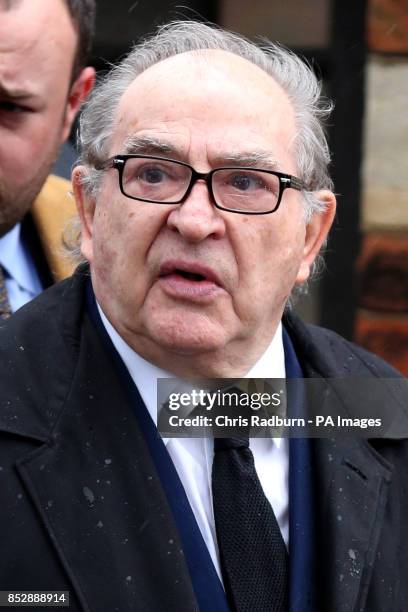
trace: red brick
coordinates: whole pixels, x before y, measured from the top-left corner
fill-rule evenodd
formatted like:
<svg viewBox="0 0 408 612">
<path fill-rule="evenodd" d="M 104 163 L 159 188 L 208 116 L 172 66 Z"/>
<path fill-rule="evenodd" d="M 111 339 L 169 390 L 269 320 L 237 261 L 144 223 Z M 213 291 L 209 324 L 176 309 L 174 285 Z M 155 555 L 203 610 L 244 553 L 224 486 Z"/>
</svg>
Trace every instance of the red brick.
<svg viewBox="0 0 408 612">
<path fill-rule="evenodd" d="M 405 375 L 408 376 L 408 318 L 379 316 L 359 311 L 357 318 L 355 332 L 355 340 L 357 344 L 364 347 L 383 358 Z"/>
<path fill-rule="evenodd" d="M 361 252 L 357 264 L 357 269 L 359 277 L 359 304 L 362 308 L 384 312 L 399 313 L 408 313 L 408 232 L 404 233 L 369 233 L 363 239 Z"/>
<path fill-rule="evenodd" d="M 369 0 L 367 15 L 367 35 L 369 48 L 374 51 L 393 53 L 408 53 L 408 0 Z"/>
</svg>

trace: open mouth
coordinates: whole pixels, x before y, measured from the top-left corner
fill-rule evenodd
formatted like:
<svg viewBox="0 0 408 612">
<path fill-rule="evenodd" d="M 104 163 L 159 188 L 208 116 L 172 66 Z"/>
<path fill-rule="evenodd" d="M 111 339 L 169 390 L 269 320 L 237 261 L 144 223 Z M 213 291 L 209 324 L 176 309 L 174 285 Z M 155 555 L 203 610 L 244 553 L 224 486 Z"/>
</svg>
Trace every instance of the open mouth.
<svg viewBox="0 0 408 612">
<path fill-rule="evenodd" d="M 190 272 L 184 270 L 178 269 L 176 269 L 171 273 L 180 276 L 185 279 L 197 282 L 201 282 L 207 280 L 206 276 L 203 275 L 198 273 Z"/>
<path fill-rule="evenodd" d="M 164 261 L 160 267 L 159 276 L 162 288 L 165 292 L 174 297 L 191 300 L 210 300 L 220 292 L 223 288 L 219 278 L 215 271 L 209 267 L 196 261 L 186 261 L 173 259 Z"/>
</svg>

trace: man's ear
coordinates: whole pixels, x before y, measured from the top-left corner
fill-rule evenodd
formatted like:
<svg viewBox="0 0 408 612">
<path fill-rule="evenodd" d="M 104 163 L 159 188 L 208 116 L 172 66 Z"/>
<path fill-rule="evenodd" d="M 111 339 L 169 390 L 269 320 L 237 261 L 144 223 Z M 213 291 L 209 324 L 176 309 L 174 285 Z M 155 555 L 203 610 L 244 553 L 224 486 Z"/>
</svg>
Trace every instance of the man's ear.
<svg viewBox="0 0 408 612">
<path fill-rule="evenodd" d="M 86 260 L 92 263 L 93 257 L 93 226 L 95 211 L 95 199 L 88 191 L 83 179 L 87 172 L 86 166 L 78 166 L 73 169 L 71 180 L 72 180 L 72 186 L 77 208 L 81 223 L 81 251 Z"/>
<path fill-rule="evenodd" d="M 334 194 L 328 190 L 322 190 L 314 194 L 317 199 L 323 204 L 325 208 L 322 212 L 315 212 L 310 221 L 306 227 L 305 242 L 302 259 L 296 280 L 296 284 L 301 284 L 307 281 L 310 274 L 310 270 L 312 265 L 327 237 L 335 216 L 336 206 L 336 199 Z"/>
<path fill-rule="evenodd" d="M 95 70 L 91 67 L 86 67 L 81 72 L 72 85 L 69 92 L 65 113 L 62 132 L 61 143 L 65 142 L 70 133 L 73 122 L 80 107 L 92 89 L 95 81 Z"/>
</svg>

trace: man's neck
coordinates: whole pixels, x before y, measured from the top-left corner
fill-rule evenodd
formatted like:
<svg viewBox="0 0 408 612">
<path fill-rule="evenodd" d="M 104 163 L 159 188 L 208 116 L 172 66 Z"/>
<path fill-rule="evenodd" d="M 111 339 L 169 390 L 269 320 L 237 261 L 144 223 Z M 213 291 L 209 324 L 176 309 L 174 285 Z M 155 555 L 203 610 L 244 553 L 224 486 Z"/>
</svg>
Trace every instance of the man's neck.
<svg viewBox="0 0 408 612">
<path fill-rule="evenodd" d="M 278 330 L 281 339 L 281 326 L 279 319 L 275 326 L 271 325 L 270 334 L 254 334 L 247 340 L 236 341 L 233 345 L 221 349 L 217 351 L 208 351 L 204 352 L 196 351 L 182 352 L 170 349 L 166 349 L 143 337 L 131 337 L 124 331 L 115 327 L 104 314 L 103 319 L 106 328 L 106 320 L 126 345 L 146 361 L 161 369 L 171 373 L 176 377 L 186 379 L 231 378 L 245 377 L 254 365 L 259 361 L 273 341 Z M 99 311 L 103 314 L 101 307 Z M 266 372 L 265 378 L 269 376 Z"/>
</svg>

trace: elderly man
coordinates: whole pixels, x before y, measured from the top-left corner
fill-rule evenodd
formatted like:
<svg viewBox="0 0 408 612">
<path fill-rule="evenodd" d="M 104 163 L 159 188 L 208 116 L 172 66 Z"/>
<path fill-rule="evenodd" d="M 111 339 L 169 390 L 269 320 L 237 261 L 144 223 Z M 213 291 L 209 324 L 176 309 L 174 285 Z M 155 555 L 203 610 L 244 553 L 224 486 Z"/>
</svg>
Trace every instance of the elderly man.
<svg viewBox="0 0 408 612">
<path fill-rule="evenodd" d="M 36 295 L 55 278 L 63 277 L 68 265 L 59 258 L 61 227 L 65 218 L 71 214 L 72 204 L 66 199 L 70 187 L 69 182 L 50 176 L 40 198 L 36 199 L 45 182 L 58 153 L 60 145 L 68 138 L 74 118 L 81 104 L 93 85 L 95 69 L 85 66 L 90 49 L 94 24 L 95 0 L 0 0 L 0 318 L 4 318 Z"/>
<path fill-rule="evenodd" d="M 306 326 L 284 310 L 292 290 L 306 282 L 331 225 L 336 205 L 327 171 L 329 156 L 321 121 L 329 111 L 313 72 L 293 54 L 275 45 L 260 48 L 235 35 L 199 23 L 181 22 L 162 28 L 157 35 L 139 45 L 96 88 L 81 118 L 81 162 L 72 174 L 81 225 L 80 250 L 86 261 L 71 278 L 51 289 L 9 320 L 1 332 L 1 409 L 0 480 L 3 484 L 0 525 L 4 562 L 0 571 L 1 589 L 69 591 L 71 610 L 215 611 L 261 612 L 407 609 L 406 588 L 407 547 L 401 546 L 405 536 L 407 444 L 385 440 L 375 446 L 359 439 L 317 440 L 296 444 L 270 439 L 162 439 L 156 430 L 156 378 L 283 377 L 397 376 L 389 366 L 330 332 Z M 343 399 L 346 412 L 353 415 L 353 397 Z M 401 401 L 394 395 L 389 410 Z"/>
</svg>

